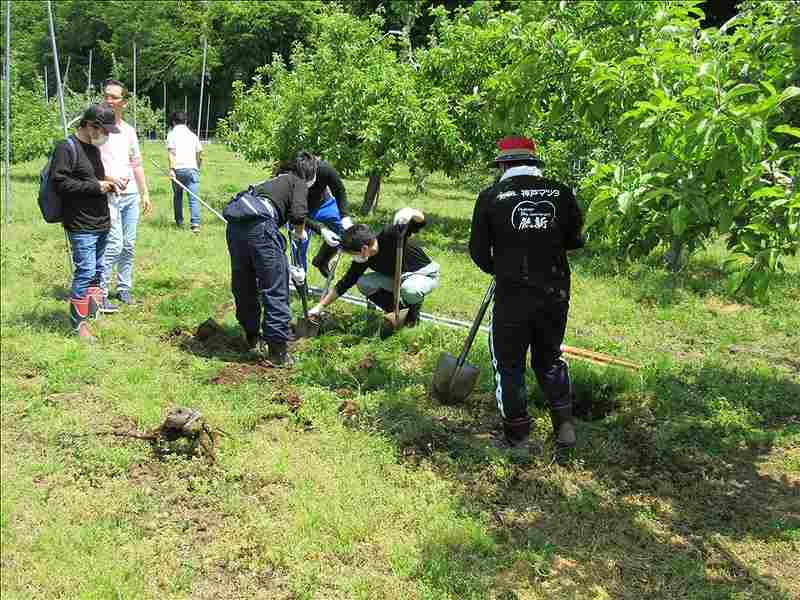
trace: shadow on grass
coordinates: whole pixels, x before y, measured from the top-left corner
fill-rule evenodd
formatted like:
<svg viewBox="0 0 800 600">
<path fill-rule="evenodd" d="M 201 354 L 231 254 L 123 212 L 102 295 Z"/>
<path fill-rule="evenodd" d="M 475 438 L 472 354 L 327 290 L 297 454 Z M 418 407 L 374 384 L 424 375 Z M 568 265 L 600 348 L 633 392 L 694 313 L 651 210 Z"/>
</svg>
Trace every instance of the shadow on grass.
<svg viewBox="0 0 800 600">
<path fill-rule="evenodd" d="M 554 466 L 546 437 L 549 427 L 545 411 L 532 408 L 542 452 L 526 458 L 495 448 L 484 433 L 498 423 L 493 395 L 484 384 L 463 407 L 439 407 L 419 389 L 427 389 L 432 365 L 415 357 L 414 346 L 435 342 L 435 333 L 424 333 L 419 341 L 410 336 L 374 344 L 348 342 L 351 353 L 343 353 L 337 339 L 324 340 L 315 364 L 303 364 L 303 379 L 331 389 L 375 390 L 350 425 L 377 432 L 393 441 L 402 462 L 434 470 L 452 483 L 454 507 L 473 527 L 451 523 L 433 530 L 423 547 L 421 562 L 415 575 L 439 595 L 516 598 L 514 588 L 547 584 L 547 589 L 568 595 L 603 589 L 615 597 L 729 597 L 740 595 L 786 599 L 791 596 L 753 564 L 759 545 L 734 550 L 725 539 L 737 542 L 791 543 L 790 531 L 800 526 L 797 510 L 800 484 L 771 473 L 768 460 L 782 433 L 776 426 L 792 421 L 800 385 L 774 376 L 712 366 L 646 375 L 641 384 L 620 377 L 603 390 L 604 378 L 575 374 L 579 396 L 624 397 L 631 401 L 604 422 L 581 422 L 578 448 L 568 463 Z M 344 320 L 342 339 L 360 334 L 358 323 Z M 792 578 L 789 566 L 773 570 L 784 584 Z M 350 354 L 355 365 L 345 365 Z"/>
</svg>

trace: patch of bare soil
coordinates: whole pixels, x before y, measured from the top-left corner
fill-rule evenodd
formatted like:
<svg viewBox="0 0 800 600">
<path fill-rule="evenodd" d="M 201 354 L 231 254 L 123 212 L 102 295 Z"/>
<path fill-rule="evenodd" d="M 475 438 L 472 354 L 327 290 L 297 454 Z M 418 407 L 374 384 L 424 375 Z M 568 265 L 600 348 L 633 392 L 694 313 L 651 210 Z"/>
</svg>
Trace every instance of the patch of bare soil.
<svg viewBox="0 0 800 600">
<path fill-rule="evenodd" d="M 757 357 L 762 359 L 774 365 L 782 366 L 792 371 L 800 373 L 800 356 L 771 352 L 767 349 L 756 346 L 739 344 L 729 346 L 728 351 L 732 354 L 736 354 Z"/>
<path fill-rule="evenodd" d="M 268 378 L 272 379 L 280 376 L 281 370 L 272 367 L 264 363 L 232 363 L 226 365 L 215 375 L 208 380 L 208 384 L 219 385 L 238 385 L 251 378 Z"/>
</svg>

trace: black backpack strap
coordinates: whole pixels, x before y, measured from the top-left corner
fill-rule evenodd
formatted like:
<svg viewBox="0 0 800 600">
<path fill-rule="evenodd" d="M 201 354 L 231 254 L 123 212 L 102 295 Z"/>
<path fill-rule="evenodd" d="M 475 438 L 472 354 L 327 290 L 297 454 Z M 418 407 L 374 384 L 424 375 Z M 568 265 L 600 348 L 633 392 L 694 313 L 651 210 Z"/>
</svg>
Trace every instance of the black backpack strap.
<svg viewBox="0 0 800 600">
<path fill-rule="evenodd" d="M 77 162 L 77 148 L 74 141 L 73 137 L 71 136 L 67 137 L 68 146 L 70 149 L 70 154 L 72 162 L 71 166 L 71 170 L 74 170 Z"/>
</svg>

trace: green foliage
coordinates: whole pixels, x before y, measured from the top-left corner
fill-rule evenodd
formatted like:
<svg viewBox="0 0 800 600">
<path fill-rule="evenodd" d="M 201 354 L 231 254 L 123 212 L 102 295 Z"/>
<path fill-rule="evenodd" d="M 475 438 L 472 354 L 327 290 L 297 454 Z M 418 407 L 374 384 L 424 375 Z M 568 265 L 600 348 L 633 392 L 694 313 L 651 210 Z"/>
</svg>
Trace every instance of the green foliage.
<svg viewBox="0 0 800 600">
<path fill-rule="evenodd" d="M 229 115 L 220 125 L 221 136 L 236 150 L 251 160 L 268 161 L 280 159 L 303 146 L 324 156 L 345 173 L 364 171 L 383 175 L 405 157 L 411 123 L 421 118 L 419 101 L 415 94 L 411 66 L 397 61 L 391 46 L 394 41 L 380 32 L 381 19 L 375 16 L 369 20 L 361 20 L 335 8 L 318 17 L 313 34 L 314 48 L 306 48 L 298 44 L 293 51 L 288 64 L 276 55 L 271 64 L 260 71 L 260 77 L 252 88 L 246 91 L 240 82 L 234 87 L 234 106 Z"/>
</svg>

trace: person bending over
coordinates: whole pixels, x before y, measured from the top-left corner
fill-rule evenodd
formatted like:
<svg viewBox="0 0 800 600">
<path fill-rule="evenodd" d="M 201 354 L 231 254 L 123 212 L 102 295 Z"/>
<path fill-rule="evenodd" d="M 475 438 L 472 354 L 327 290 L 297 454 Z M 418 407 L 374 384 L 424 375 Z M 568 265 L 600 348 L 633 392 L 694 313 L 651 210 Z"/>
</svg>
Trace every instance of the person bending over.
<svg viewBox="0 0 800 600">
<path fill-rule="evenodd" d="M 392 312 L 394 303 L 393 286 L 395 271 L 397 248 L 402 236 L 404 243 L 400 289 L 401 307 L 409 309 L 406 326 L 415 326 L 418 322 L 423 300 L 439 283 L 439 265 L 430 259 L 421 247 L 409 238 L 426 224 L 424 214 L 417 209 L 406 207 L 397 212 L 392 223 L 386 225 L 377 235 L 364 224 L 357 224 L 344 231 L 340 240 L 341 249 L 352 257 L 353 261 L 343 278 L 309 312 L 309 316 L 318 317 L 324 309 L 355 285 L 363 295 L 386 312 Z M 391 330 L 385 327 L 381 331 L 382 339 L 391 334 Z"/>
</svg>

